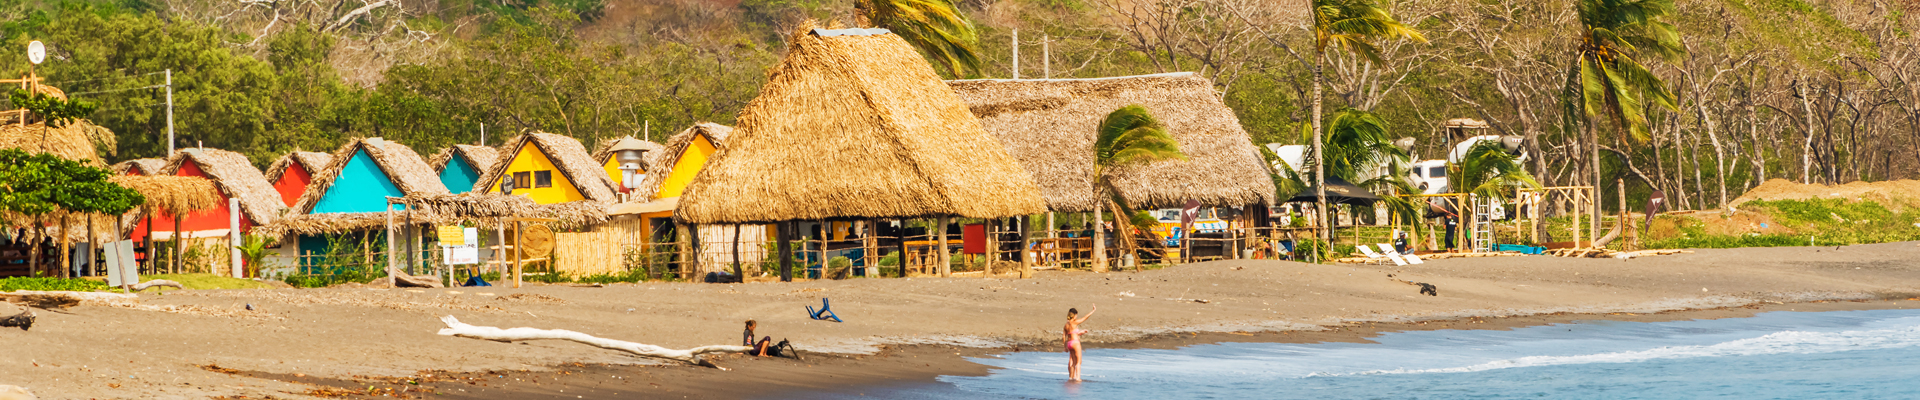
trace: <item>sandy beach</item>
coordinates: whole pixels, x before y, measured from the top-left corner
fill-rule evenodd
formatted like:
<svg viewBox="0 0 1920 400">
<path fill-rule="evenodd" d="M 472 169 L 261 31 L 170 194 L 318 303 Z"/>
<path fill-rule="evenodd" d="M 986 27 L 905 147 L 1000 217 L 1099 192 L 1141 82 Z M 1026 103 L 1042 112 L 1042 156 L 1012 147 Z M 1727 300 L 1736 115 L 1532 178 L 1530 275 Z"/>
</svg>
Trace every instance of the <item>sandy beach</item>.
<svg viewBox="0 0 1920 400">
<path fill-rule="evenodd" d="M 1058 328 L 1068 307 L 1102 306 L 1089 325 L 1091 347 L 1168 347 L 1223 341 L 1360 341 L 1378 332 L 1415 329 L 1490 329 L 1587 319 L 1678 319 L 1739 317 L 1762 311 L 1915 307 L 1920 293 L 1920 244 L 1907 242 L 1857 246 L 1729 249 L 1623 260 L 1532 256 L 1434 260 L 1422 266 L 1318 265 L 1262 260 L 1219 261 L 1135 273 L 1041 272 L 1035 279 L 927 278 L 731 284 L 649 283 L 600 286 L 532 285 L 523 288 L 381 289 L 358 288 L 185 291 L 141 295 L 138 307 L 84 305 L 63 310 L 41 310 L 33 331 L 0 330 L 0 383 L 27 387 L 43 398 L 300 398 L 390 393 L 429 398 L 751 397 L 786 390 L 857 391 L 859 387 L 986 371 L 962 358 L 1018 350 L 1058 350 Z M 715 360 L 731 372 L 659 361 L 557 340 L 504 343 L 436 335 L 446 314 L 474 325 L 572 330 L 609 338 L 680 348 L 738 342 L 743 320 L 759 320 L 761 334 L 791 340 L 809 354 L 805 361 L 724 356 Z M 803 307 L 817 304 L 826 296 L 845 323 L 810 321 Z M 1389 276 L 1437 286 L 1436 297 Z M 0 303 L 0 315 L 19 313 L 19 305 Z"/>
</svg>

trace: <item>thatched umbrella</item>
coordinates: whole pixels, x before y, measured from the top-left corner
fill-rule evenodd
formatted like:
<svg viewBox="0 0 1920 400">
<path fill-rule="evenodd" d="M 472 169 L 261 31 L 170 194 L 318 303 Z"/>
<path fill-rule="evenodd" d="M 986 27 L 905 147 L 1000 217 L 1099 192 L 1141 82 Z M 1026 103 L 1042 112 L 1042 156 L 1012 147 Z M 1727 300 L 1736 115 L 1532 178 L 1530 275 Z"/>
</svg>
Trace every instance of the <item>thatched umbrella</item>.
<svg viewBox="0 0 1920 400">
<path fill-rule="evenodd" d="M 123 233 L 132 229 L 143 213 L 150 215 L 158 211 L 174 217 L 191 213 L 217 209 L 224 206 L 220 192 L 213 181 L 201 177 L 160 175 L 144 176 L 123 175 L 110 178 L 111 182 L 130 189 L 142 194 L 146 201 L 142 208 L 133 213 L 134 217 L 113 224 Z M 146 246 L 146 260 L 153 260 L 153 246 Z M 146 237 L 152 240 L 152 224 L 148 223 Z"/>
<path fill-rule="evenodd" d="M 742 109 L 734 135 L 692 182 L 675 215 L 684 222 L 735 224 L 804 220 L 892 218 L 941 218 L 943 228 L 948 217 L 995 218 L 1045 212 L 1045 204 L 1030 174 L 1020 169 L 926 62 L 905 40 L 884 30 L 811 30 L 793 34 L 787 56 L 773 67 L 759 95 Z"/>
<path fill-rule="evenodd" d="M 23 125 L 11 123 L 0 125 L 0 148 L 18 148 L 31 153 L 49 153 L 59 157 L 83 162 L 96 167 L 108 167 L 95 150 L 96 143 L 109 145 L 113 144 L 113 133 L 105 128 L 94 125 L 85 120 L 74 120 L 62 127 L 50 128 L 39 122 Z"/>
</svg>

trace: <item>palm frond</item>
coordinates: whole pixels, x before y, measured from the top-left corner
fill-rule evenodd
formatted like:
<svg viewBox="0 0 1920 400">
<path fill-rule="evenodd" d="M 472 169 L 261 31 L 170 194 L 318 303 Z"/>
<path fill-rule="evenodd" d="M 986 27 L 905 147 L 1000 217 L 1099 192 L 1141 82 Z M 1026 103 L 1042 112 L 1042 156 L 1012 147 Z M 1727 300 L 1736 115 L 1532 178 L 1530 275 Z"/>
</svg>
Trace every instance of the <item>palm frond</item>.
<svg viewBox="0 0 1920 400">
<path fill-rule="evenodd" d="M 1097 164 L 1105 170 L 1115 166 L 1166 160 L 1187 160 L 1186 156 L 1180 150 L 1177 142 L 1166 132 L 1165 127 L 1143 107 L 1137 104 L 1124 107 L 1111 113 L 1103 120 L 1098 129 L 1095 147 Z"/>
<path fill-rule="evenodd" d="M 958 9 L 952 0 L 863 0 L 856 2 L 856 9 L 877 26 L 886 28 L 922 51 L 929 58 L 940 64 L 956 76 L 971 76 L 977 72 L 981 63 L 976 47 L 977 33 L 974 27 Z"/>
</svg>

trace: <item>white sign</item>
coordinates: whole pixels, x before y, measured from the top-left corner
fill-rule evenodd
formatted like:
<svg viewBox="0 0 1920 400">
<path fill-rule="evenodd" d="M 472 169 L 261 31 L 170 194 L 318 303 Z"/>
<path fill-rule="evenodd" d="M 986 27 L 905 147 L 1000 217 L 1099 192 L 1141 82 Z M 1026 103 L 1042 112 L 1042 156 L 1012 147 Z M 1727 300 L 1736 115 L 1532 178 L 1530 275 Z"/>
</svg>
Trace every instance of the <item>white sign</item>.
<svg viewBox="0 0 1920 400">
<path fill-rule="evenodd" d="M 441 246 L 443 249 L 443 258 L 448 265 L 465 265 L 478 264 L 479 260 L 477 228 L 470 228 L 464 228 L 464 244 L 459 246 Z"/>
<path fill-rule="evenodd" d="M 104 253 L 109 274 L 107 283 L 112 286 L 118 287 L 126 285 L 131 285 L 139 283 L 138 272 L 138 265 L 134 253 L 134 243 L 131 239 L 121 241 L 105 243 Z"/>
<path fill-rule="evenodd" d="M 43 43 L 37 40 L 29 43 L 28 48 L 28 54 L 30 62 L 34 64 L 41 64 L 45 59 L 45 48 Z"/>
</svg>

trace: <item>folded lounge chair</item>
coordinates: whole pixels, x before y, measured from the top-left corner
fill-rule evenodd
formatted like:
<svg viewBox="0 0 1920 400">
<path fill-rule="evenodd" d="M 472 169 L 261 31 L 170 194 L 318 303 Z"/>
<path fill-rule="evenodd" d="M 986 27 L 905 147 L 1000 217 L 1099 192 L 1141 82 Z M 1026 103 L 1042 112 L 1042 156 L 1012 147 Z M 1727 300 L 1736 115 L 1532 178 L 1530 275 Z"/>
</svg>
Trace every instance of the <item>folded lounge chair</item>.
<svg viewBox="0 0 1920 400">
<path fill-rule="evenodd" d="M 1393 257 L 1398 262 L 1403 262 L 1398 265 L 1422 264 L 1423 260 L 1411 253 L 1401 254 L 1390 244 L 1376 244 L 1388 257 Z"/>
<path fill-rule="evenodd" d="M 830 305 L 828 299 L 823 297 L 822 300 L 823 303 L 821 308 L 817 312 L 812 306 L 807 306 L 807 308 L 810 318 L 816 320 L 831 320 L 835 322 L 844 322 L 830 310 Z"/>
<path fill-rule="evenodd" d="M 1377 253 L 1369 246 L 1359 245 L 1354 247 L 1365 255 L 1371 264 L 1376 264 L 1383 265 L 1388 259 Z M 1405 265 L 1404 261 L 1396 260 L 1392 260 L 1398 265 Z"/>
<path fill-rule="evenodd" d="M 1404 259 L 1392 246 L 1384 244 L 1380 244 L 1379 247 L 1384 256 L 1388 258 L 1394 262 L 1396 266 L 1404 266 L 1409 264 L 1410 262 Z M 1366 245 L 1360 245 L 1356 247 L 1364 248 Z"/>
</svg>

